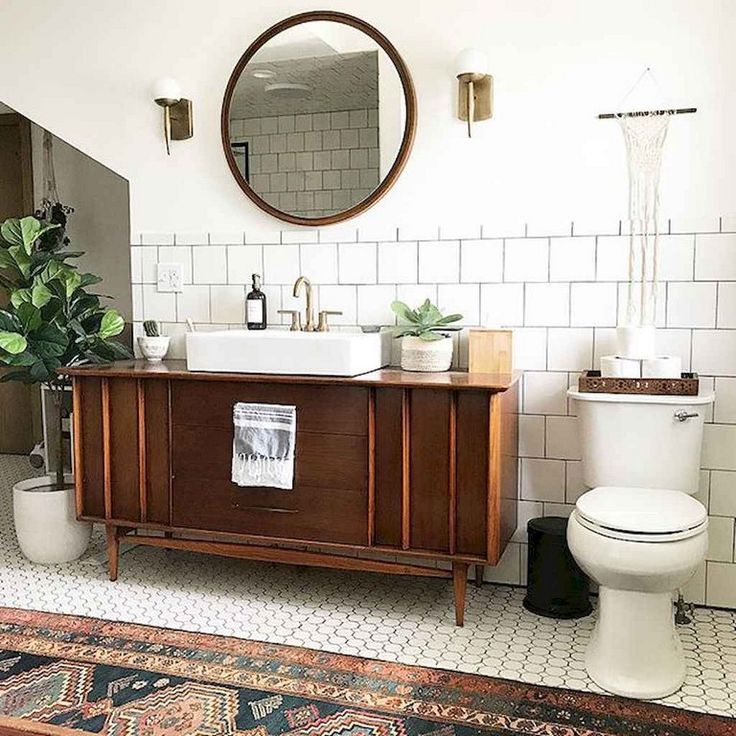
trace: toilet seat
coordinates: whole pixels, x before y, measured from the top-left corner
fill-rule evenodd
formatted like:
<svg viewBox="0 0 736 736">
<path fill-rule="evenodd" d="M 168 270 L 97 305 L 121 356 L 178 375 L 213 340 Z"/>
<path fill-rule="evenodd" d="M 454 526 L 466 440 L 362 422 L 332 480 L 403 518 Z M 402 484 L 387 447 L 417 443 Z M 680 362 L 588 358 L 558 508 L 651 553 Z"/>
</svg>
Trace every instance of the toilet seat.
<svg viewBox="0 0 736 736">
<path fill-rule="evenodd" d="M 691 537 L 706 531 L 708 524 L 707 511 L 701 503 L 687 494 L 680 491 L 660 489 L 611 487 L 596 488 L 582 495 L 576 503 L 575 516 L 580 523 L 591 531 L 611 538 L 639 542 L 670 542 Z"/>
</svg>

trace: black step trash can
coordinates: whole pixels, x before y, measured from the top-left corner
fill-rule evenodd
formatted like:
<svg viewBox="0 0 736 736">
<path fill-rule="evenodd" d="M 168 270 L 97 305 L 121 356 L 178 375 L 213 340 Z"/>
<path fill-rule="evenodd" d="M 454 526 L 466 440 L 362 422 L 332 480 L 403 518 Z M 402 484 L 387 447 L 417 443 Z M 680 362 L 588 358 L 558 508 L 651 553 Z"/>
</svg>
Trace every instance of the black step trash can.
<svg viewBox="0 0 736 736">
<path fill-rule="evenodd" d="M 589 580 L 574 560 L 567 544 L 566 535 L 568 519 L 559 517 L 544 517 L 530 520 L 527 525 L 528 539 L 528 570 L 527 591 L 523 604 L 526 609 L 541 616 L 559 619 L 573 619 L 587 616 L 592 610 L 589 598 Z"/>
</svg>

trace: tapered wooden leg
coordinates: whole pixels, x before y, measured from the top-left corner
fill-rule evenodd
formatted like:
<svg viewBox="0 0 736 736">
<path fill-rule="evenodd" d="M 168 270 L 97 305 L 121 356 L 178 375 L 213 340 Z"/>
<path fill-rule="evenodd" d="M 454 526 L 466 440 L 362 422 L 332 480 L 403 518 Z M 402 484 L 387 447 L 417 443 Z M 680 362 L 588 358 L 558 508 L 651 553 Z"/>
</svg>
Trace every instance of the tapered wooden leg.
<svg viewBox="0 0 736 736">
<path fill-rule="evenodd" d="M 469 564 L 460 562 L 453 562 L 453 575 L 454 597 L 456 625 L 460 627 L 464 625 L 464 618 L 467 583 L 467 577 Z"/>
<path fill-rule="evenodd" d="M 480 587 L 482 585 L 484 576 L 484 565 L 475 565 L 475 576 L 474 578 L 476 587 Z"/>
<path fill-rule="evenodd" d="M 106 525 L 107 545 L 108 565 L 109 577 L 110 581 L 116 581 L 118 576 L 119 558 L 119 549 L 120 545 L 119 541 L 118 530 L 116 526 Z"/>
</svg>

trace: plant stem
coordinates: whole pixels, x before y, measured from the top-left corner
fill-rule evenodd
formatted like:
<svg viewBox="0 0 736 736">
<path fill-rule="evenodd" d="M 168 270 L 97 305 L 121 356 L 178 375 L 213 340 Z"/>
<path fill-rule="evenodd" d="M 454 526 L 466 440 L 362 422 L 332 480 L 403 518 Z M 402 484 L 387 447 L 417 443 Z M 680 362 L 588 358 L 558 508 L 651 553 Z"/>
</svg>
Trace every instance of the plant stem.
<svg viewBox="0 0 736 736">
<path fill-rule="evenodd" d="M 52 402 L 54 406 L 55 414 L 57 437 L 55 478 L 55 490 L 63 490 L 64 486 L 64 455 L 63 430 L 63 408 L 64 392 L 63 387 L 55 383 L 49 383 L 48 386 L 51 390 Z"/>
</svg>

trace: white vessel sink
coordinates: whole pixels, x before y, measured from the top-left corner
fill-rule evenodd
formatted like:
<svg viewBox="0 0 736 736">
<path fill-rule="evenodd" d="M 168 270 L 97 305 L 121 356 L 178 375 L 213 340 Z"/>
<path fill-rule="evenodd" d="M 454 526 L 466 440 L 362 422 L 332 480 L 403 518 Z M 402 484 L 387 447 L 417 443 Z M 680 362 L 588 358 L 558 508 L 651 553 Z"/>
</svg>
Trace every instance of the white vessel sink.
<svg viewBox="0 0 736 736">
<path fill-rule="evenodd" d="M 342 376 L 355 376 L 381 368 L 390 363 L 391 332 L 366 334 L 355 332 L 293 332 L 285 330 L 223 330 L 194 332 L 186 334 L 187 368 L 192 371 L 270 374 Z"/>
</svg>

